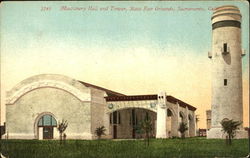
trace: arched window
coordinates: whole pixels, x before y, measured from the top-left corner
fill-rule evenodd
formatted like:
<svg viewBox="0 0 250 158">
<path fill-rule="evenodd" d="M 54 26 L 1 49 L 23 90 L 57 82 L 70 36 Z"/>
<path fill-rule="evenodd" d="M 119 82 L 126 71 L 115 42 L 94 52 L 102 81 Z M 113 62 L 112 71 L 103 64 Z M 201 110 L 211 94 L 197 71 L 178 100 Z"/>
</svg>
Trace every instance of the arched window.
<svg viewBox="0 0 250 158">
<path fill-rule="evenodd" d="M 183 112 L 179 112 L 179 117 L 181 118 L 181 122 L 185 121 L 184 120 L 184 116 Z"/>
<path fill-rule="evenodd" d="M 54 117 L 50 115 L 46 115 L 42 116 L 39 120 L 38 125 L 38 127 L 50 126 L 54 126 L 53 127 L 57 126 L 57 123 Z"/>
<path fill-rule="evenodd" d="M 169 117 L 173 116 L 172 111 L 169 109 L 167 109 L 167 116 Z"/>
<path fill-rule="evenodd" d="M 193 119 L 192 115 L 189 114 L 188 117 L 189 121 L 192 121 Z"/>
</svg>

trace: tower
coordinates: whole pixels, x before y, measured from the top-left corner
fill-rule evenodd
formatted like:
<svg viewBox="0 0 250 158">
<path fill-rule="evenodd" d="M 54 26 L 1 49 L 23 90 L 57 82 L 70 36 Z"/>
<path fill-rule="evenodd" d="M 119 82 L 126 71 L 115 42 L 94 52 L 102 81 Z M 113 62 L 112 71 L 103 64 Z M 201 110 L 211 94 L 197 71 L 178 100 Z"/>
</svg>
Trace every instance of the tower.
<svg viewBox="0 0 250 158">
<path fill-rule="evenodd" d="M 215 9 L 211 18 L 212 22 L 212 53 L 208 52 L 208 56 L 211 60 L 212 67 L 212 100 L 211 104 L 212 108 L 211 128 L 208 132 L 207 137 L 210 138 L 221 138 L 225 137 L 221 130 L 221 126 L 220 122 L 224 119 L 232 119 L 236 121 L 243 121 L 242 80 L 242 63 L 241 59 L 244 54 L 241 48 L 241 15 L 240 11 L 237 7 L 233 6 L 222 6 Z M 237 138 L 244 137 L 245 133 L 242 128 L 235 134 Z"/>
</svg>

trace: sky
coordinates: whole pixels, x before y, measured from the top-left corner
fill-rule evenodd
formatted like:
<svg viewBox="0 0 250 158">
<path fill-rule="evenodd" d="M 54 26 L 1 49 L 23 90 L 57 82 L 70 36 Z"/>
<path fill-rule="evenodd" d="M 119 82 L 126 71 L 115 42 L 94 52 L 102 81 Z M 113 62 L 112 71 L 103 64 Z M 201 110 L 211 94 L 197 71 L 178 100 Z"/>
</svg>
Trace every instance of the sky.
<svg viewBox="0 0 250 158">
<path fill-rule="evenodd" d="M 234 5 L 239 7 L 242 15 L 242 48 L 246 50 L 246 56 L 242 58 L 243 82 L 244 126 L 248 126 L 249 95 L 249 7 L 247 2 L 233 1 L 200 2 L 184 1 L 171 1 L 117 2 L 113 1 L 99 2 L 58 2 L 1 2 L 0 18 L 1 20 L 0 27 L 1 34 L 0 38 L 1 62 L 1 122 L 5 121 L 4 95 L 8 91 L 21 81 L 29 77 L 40 74 L 61 74 L 125 94 L 129 95 L 156 94 L 161 91 L 166 91 L 167 95 L 171 95 L 184 101 L 197 108 L 196 113 L 200 119 L 197 128 L 206 128 L 206 118 L 205 111 L 211 108 L 211 61 L 207 55 L 211 48 L 212 33 L 211 24 L 212 9 L 222 5 Z"/>
</svg>

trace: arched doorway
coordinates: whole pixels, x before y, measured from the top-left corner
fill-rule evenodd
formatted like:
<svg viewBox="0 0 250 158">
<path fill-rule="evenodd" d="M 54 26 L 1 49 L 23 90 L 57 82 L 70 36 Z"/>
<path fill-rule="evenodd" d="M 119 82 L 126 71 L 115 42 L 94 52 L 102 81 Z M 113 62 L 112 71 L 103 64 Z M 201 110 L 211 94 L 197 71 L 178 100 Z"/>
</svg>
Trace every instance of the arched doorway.
<svg viewBox="0 0 250 158">
<path fill-rule="evenodd" d="M 42 116 L 38 121 L 38 126 L 37 124 L 38 130 L 38 135 L 39 139 L 53 139 L 54 137 L 54 129 L 56 129 L 57 125 L 57 123 L 55 119 L 52 115 L 48 114 L 46 114 Z"/>
<path fill-rule="evenodd" d="M 113 139 L 116 139 L 117 137 L 117 125 L 118 127 L 121 123 L 121 116 L 120 111 L 115 111 L 112 113 L 110 113 L 110 123 L 112 126 L 112 135 Z"/>
</svg>

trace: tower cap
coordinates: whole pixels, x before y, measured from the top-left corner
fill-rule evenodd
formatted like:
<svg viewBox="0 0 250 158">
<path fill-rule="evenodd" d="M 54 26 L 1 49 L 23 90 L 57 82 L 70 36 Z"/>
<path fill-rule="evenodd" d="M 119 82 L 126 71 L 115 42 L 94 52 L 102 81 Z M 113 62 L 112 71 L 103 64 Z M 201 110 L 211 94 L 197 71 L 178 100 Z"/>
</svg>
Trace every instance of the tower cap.
<svg viewBox="0 0 250 158">
<path fill-rule="evenodd" d="M 235 6 L 231 5 L 224 5 L 226 6 L 221 6 L 216 8 L 214 11 L 211 19 L 213 24 L 220 21 L 236 21 L 241 22 L 241 14 L 239 8 Z"/>
</svg>

